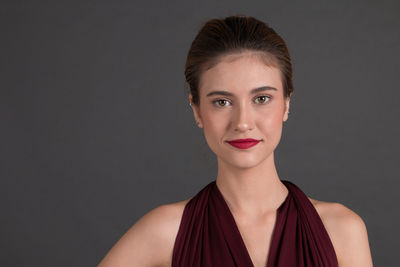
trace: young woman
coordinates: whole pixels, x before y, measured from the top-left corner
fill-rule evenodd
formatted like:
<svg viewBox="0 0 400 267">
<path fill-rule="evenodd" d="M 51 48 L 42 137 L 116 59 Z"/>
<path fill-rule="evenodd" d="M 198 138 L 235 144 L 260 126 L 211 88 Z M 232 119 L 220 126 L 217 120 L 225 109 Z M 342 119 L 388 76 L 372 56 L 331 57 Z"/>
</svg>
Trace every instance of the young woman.
<svg viewBox="0 0 400 267">
<path fill-rule="evenodd" d="M 288 50 L 282 38 L 271 28 L 264 23 L 252 17 L 233 16 L 222 19 L 212 19 L 205 24 L 193 41 L 188 54 L 185 69 L 186 80 L 190 86 L 189 100 L 198 126 L 203 129 L 207 143 L 218 159 L 218 173 L 215 181 L 211 182 L 190 199 L 171 204 L 159 206 L 142 217 L 114 246 L 99 265 L 103 267 L 112 266 L 237 266 L 241 267 L 310 266 L 370 267 L 372 263 L 366 228 L 361 218 L 343 205 L 310 199 L 293 183 L 279 179 L 274 160 L 274 152 L 280 140 L 283 124 L 288 118 L 291 95 L 293 91 L 291 62 Z"/>
</svg>

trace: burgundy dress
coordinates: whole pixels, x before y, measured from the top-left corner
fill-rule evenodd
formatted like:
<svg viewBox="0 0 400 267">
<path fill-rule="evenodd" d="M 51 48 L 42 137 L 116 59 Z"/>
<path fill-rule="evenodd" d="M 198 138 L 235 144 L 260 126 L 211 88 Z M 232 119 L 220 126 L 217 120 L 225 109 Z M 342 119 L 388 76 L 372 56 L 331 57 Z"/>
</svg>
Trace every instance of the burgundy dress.
<svg viewBox="0 0 400 267">
<path fill-rule="evenodd" d="M 203 266 L 234 267 L 249 267 L 254 266 L 231 212 L 216 184 L 216 181 L 212 181 L 194 196 L 186 205 L 184 209 L 179 229 L 174 246 L 172 260 L 172 267 L 198 267 Z M 289 192 L 285 200 L 278 209 L 275 226 L 273 231 L 268 259 L 267 267 L 301 267 L 310 266 L 337 267 L 338 263 L 333 246 L 326 230 L 318 214 L 313 205 L 304 193 L 295 185 L 288 181 L 282 181 L 287 188 Z"/>
</svg>

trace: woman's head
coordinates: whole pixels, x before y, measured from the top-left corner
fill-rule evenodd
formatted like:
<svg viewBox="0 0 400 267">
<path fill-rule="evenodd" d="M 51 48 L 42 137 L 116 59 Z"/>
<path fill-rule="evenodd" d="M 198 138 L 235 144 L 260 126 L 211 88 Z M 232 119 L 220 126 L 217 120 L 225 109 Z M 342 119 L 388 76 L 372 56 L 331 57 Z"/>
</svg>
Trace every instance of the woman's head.
<svg viewBox="0 0 400 267">
<path fill-rule="evenodd" d="M 273 159 L 273 152 L 280 141 L 282 129 L 282 123 L 287 120 L 292 87 L 290 58 L 283 40 L 271 29 L 261 22 L 253 18 L 245 17 L 229 17 L 222 20 L 215 19 L 206 23 L 193 42 L 189 52 L 185 72 L 191 91 L 189 98 L 198 126 L 204 129 L 204 134 L 209 147 L 217 156 L 219 163 L 223 162 L 235 167 L 246 168 L 259 165 L 262 161 L 269 165 Z M 230 142 L 241 142 L 249 138 L 259 141 L 256 145 L 246 149 L 239 149 Z"/>
<path fill-rule="evenodd" d="M 190 92 L 193 104 L 198 106 L 200 101 L 199 94 L 202 73 L 206 70 L 216 65 L 225 56 L 231 54 L 239 54 L 245 52 L 256 52 L 266 65 L 277 67 L 280 71 L 283 87 L 283 93 L 285 98 L 290 97 L 293 91 L 292 70 L 290 55 L 284 41 L 274 30 L 264 23 L 252 17 L 240 16 L 231 16 L 223 19 L 212 19 L 205 23 L 193 41 L 189 50 L 185 67 L 185 74 L 186 80 L 190 87 Z"/>
</svg>

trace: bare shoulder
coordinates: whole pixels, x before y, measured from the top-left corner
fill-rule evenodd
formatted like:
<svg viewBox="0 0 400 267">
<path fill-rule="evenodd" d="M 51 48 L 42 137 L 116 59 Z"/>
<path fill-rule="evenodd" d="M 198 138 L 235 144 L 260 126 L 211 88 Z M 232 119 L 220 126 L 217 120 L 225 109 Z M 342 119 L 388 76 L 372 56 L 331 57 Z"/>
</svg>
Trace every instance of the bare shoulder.
<svg viewBox="0 0 400 267">
<path fill-rule="evenodd" d="M 110 250 L 99 264 L 98 267 L 106 267 L 111 266 L 116 267 L 133 266 L 171 266 L 172 253 L 175 239 L 179 229 L 180 223 L 185 205 L 191 199 L 187 199 L 182 201 L 163 205 L 157 207 L 147 213 L 136 222 L 120 239 Z"/>
<path fill-rule="evenodd" d="M 340 267 L 351 266 L 372 266 L 372 262 L 366 225 L 360 216 L 344 205 L 340 203 L 321 201 L 309 198 L 316 209 L 330 237 L 336 253 Z"/>
</svg>

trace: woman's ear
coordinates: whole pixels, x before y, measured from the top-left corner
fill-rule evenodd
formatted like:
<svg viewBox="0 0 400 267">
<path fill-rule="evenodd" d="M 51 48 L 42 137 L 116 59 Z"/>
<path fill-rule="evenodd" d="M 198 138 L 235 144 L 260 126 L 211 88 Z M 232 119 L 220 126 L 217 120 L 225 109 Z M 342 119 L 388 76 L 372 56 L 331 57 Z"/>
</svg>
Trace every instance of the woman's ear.
<svg viewBox="0 0 400 267">
<path fill-rule="evenodd" d="M 189 94 L 189 102 L 193 112 L 194 113 L 194 117 L 198 126 L 198 127 L 203 128 L 202 122 L 198 106 L 197 106 L 193 103 L 193 99 L 192 94 Z"/>
<path fill-rule="evenodd" d="M 290 103 L 290 97 L 287 97 L 285 100 L 285 109 L 283 119 L 284 122 L 286 122 L 288 118 Z"/>
</svg>

